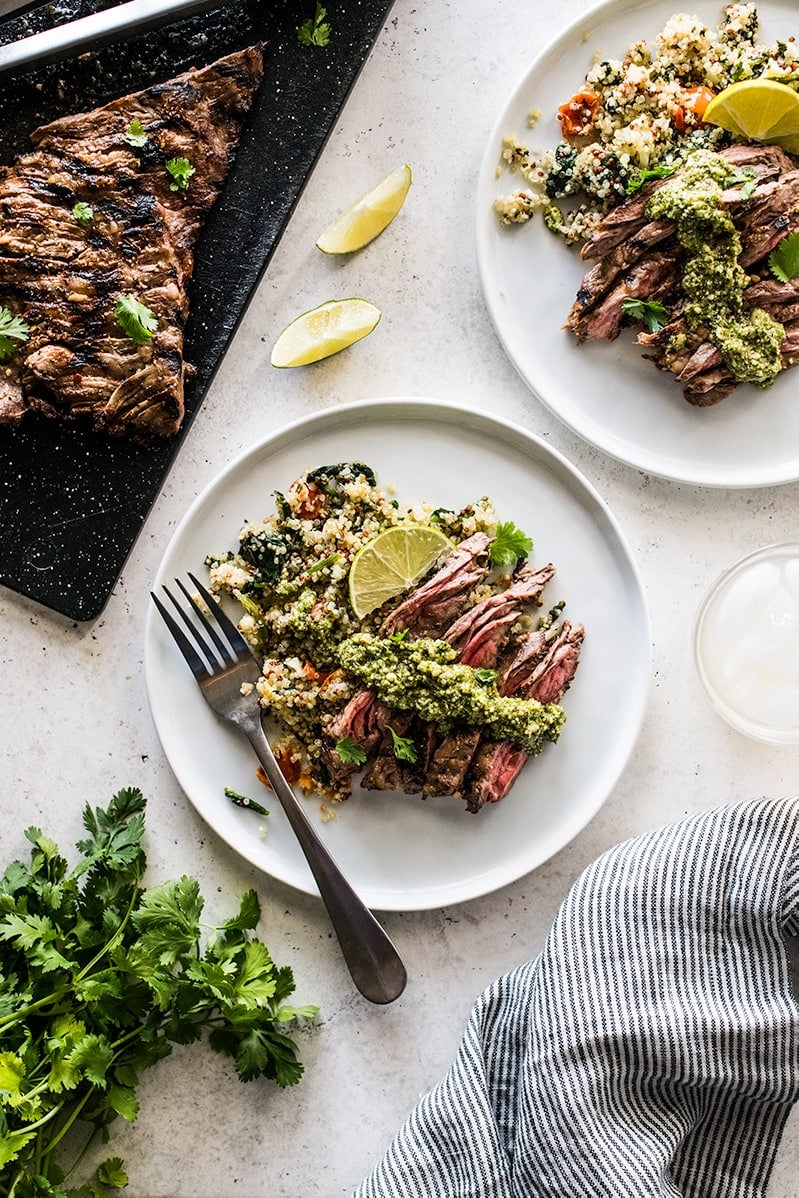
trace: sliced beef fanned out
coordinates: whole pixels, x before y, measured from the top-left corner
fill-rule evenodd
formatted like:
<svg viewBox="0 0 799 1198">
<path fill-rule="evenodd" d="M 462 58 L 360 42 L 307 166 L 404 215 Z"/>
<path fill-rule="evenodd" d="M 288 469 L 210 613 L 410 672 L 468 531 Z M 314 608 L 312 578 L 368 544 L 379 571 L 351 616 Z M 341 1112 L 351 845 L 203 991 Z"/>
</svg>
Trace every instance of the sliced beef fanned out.
<svg viewBox="0 0 799 1198">
<path fill-rule="evenodd" d="M 649 197 L 669 180 L 649 181 L 640 192 L 605 217 L 581 251 L 584 258 L 597 260 L 584 279 L 565 324 L 579 340 L 613 340 L 628 321 L 621 309 L 626 297 L 661 302 L 670 315 L 667 325 L 656 332 L 639 331 L 635 342 L 646 351 L 643 356 L 681 382 L 686 400 L 696 406 L 710 406 L 726 398 L 739 384 L 704 327 L 691 328 L 684 316 L 685 296 L 682 287 L 684 252 L 677 240 L 673 224 L 649 220 L 645 210 Z M 790 329 L 799 316 L 799 293 L 795 287 L 756 277 L 767 273 L 766 258 L 786 235 L 799 230 L 799 171 L 797 161 L 777 146 L 735 145 L 720 152 L 741 174 L 724 192 L 721 201 L 734 220 L 742 245 L 740 265 L 755 277 L 743 294 L 744 311 L 760 307 L 789 331 L 780 351 L 783 369 L 796 363 L 796 347 Z"/>
<path fill-rule="evenodd" d="M 458 616 L 465 606 L 470 593 L 486 574 L 490 538 L 481 531 L 463 541 L 447 557 L 442 565 L 430 579 L 414 590 L 385 618 L 379 635 L 388 636 L 407 630 L 413 637 L 437 636 Z"/>
<path fill-rule="evenodd" d="M 31 325 L 30 336 L 7 365 L 0 400 L 0 423 L 17 424 L 32 410 L 57 419 L 84 420 L 99 432 L 141 440 L 172 435 L 179 428 L 184 410 L 183 331 L 189 309 L 185 285 L 193 270 L 192 246 L 228 172 L 244 115 L 249 109 L 262 73 L 262 49 L 252 47 L 89 112 L 62 118 L 32 133 L 34 149 L 0 172 L 0 303 Z M 142 345 L 125 334 L 115 319 L 116 300 L 128 294 L 156 314 L 157 329 Z M 176 184 L 165 163 L 185 157 L 194 169 L 186 189 Z M 147 136 L 138 149 L 126 137 L 133 121 L 140 122 Z M 72 212 L 78 202 L 90 206 L 92 216 L 81 223 Z"/>
<path fill-rule="evenodd" d="M 406 631 L 410 637 L 439 636 L 467 605 L 471 593 L 487 572 L 490 539 L 483 533 L 477 533 L 459 544 L 430 578 L 412 591 L 389 615 L 381 626 L 380 635 L 387 636 Z M 383 731 L 393 714 L 372 689 L 363 688 L 357 691 L 328 727 L 326 736 L 328 743 L 324 756 L 325 764 L 333 777 L 340 780 L 357 771 L 359 765 L 342 763 L 335 750 L 335 742 L 350 736 L 370 757 L 378 747 Z"/>
<path fill-rule="evenodd" d="M 412 711 L 391 712 L 382 732 L 376 755 L 361 779 L 361 785 L 364 789 L 378 791 L 402 791 L 411 795 L 421 791 L 428 759 L 430 731 L 429 726 Z M 410 741 L 415 754 L 415 761 L 407 760 L 397 757 L 394 745 L 394 735 Z"/>
<path fill-rule="evenodd" d="M 510 627 L 518 617 L 522 608 L 527 605 L 540 605 L 544 589 L 555 575 L 555 567 L 550 563 L 538 568 L 525 564 L 513 578 L 507 587 L 479 602 L 465 612 L 447 629 L 442 638 L 458 651 L 458 662 L 476 668 L 493 666 Z"/>
<path fill-rule="evenodd" d="M 532 641 L 527 648 L 525 658 L 513 664 L 507 676 L 505 693 L 546 703 L 559 702 L 572 680 L 578 665 L 584 634 L 584 628 L 564 620 L 555 640 L 550 643 L 543 658 L 539 657 L 540 641 Z M 481 743 L 467 774 L 463 789 L 468 811 L 476 813 L 488 802 L 497 802 L 507 795 L 528 757 L 527 752 L 510 742 L 494 742 L 486 740 Z"/>
<path fill-rule="evenodd" d="M 579 340 L 614 340 L 619 334 L 626 319 L 623 307 L 626 300 L 633 298 L 646 302 L 661 301 L 673 294 L 679 275 L 679 267 L 682 257 L 673 247 L 671 251 L 657 252 L 637 262 L 616 280 L 611 291 L 601 297 L 600 302 L 583 306 L 584 293 L 581 289 L 564 326 L 569 328 Z"/>
<path fill-rule="evenodd" d="M 459 650 L 458 662 L 477 668 L 495 667 L 511 627 L 518 618 L 523 607 L 530 604 L 539 605 L 545 587 L 556 573 L 551 563 L 537 569 L 529 565 L 524 566 L 506 589 L 469 609 L 447 632 L 443 638 Z M 431 731 L 434 747 L 423 773 L 422 790 L 425 796 L 443 796 L 456 794 L 482 737 L 478 727 L 456 728 L 440 739 Z"/>
</svg>

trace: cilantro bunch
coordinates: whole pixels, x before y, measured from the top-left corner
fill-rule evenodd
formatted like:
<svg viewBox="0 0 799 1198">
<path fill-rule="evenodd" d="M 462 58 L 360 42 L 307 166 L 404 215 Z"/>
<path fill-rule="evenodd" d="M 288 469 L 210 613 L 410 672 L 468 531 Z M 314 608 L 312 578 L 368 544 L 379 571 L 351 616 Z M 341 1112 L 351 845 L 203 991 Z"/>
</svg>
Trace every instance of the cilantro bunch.
<svg viewBox="0 0 799 1198">
<path fill-rule="evenodd" d="M 82 820 L 88 836 L 77 844 L 82 859 L 71 869 L 55 843 L 33 827 L 24 832 L 32 847 L 29 864 L 13 861 L 0 879 L 0 1198 L 97 1198 L 128 1183 L 121 1160 L 104 1161 L 87 1186 L 73 1181 L 76 1166 L 95 1135 L 108 1139 L 108 1126 L 119 1116 L 133 1122 L 139 1109 L 135 1090 L 141 1073 L 171 1053 L 171 1045 L 195 1042 L 206 1034 L 213 1049 L 231 1057 L 242 1081 L 266 1076 L 282 1087 L 298 1082 L 302 1073 L 296 1045 L 281 1028 L 295 1019 L 314 1016 L 316 1008 L 284 1005 L 295 986 L 290 968 L 275 966 L 264 944 L 250 935 L 261 915 L 255 892 L 244 894 L 238 913 L 212 929 L 200 925 L 203 902 L 196 879 L 188 877 L 143 889 L 146 860 L 142 845 L 145 801 L 139 789 L 124 789 L 114 796 L 107 809 L 85 807 Z M 62 1160 L 67 1132 L 70 1146 L 81 1138 L 73 1164 Z"/>
</svg>

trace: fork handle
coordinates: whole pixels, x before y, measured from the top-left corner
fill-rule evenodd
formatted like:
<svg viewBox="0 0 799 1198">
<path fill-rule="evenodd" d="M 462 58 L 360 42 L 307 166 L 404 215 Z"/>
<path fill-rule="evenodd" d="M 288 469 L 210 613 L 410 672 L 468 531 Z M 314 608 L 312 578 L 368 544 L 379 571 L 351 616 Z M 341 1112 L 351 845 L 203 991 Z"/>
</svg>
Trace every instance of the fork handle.
<svg viewBox="0 0 799 1198">
<path fill-rule="evenodd" d="M 321 842 L 278 765 L 266 735 L 259 721 L 257 726 L 243 728 L 292 827 L 316 882 L 340 944 L 345 961 L 357 988 L 367 999 L 375 1003 L 386 1004 L 398 998 L 405 988 L 407 980 L 406 969 L 396 949 L 384 930 L 347 881 L 332 857 Z"/>
</svg>

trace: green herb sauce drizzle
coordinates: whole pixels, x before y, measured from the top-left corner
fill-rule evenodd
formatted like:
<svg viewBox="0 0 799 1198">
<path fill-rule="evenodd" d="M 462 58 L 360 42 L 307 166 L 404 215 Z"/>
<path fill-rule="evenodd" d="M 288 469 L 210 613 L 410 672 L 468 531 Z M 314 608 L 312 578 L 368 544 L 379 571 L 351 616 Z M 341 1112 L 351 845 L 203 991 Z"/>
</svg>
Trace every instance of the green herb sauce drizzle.
<svg viewBox="0 0 799 1198">
<path fill-rule="evenodd" d="M 686 320 L 692 331 L 705 324 L 708 329 L 708 339 L 717 347 L 727 367 L 736 379 L 764 388 L 770 386 L 782 368 L 780 349 L 785 336 L 785 327 L 759 308 L 744 313 L 742 298 L 749 279 L 738 261 L 742 247 L 739 235 L 729 214 L 722 205 L 723 190 L 735 180 L 736 172 L 723 157 L 706 149 L 693 153 L 679 175 L 663 184 L 647 202 L 646 213 L 652 220 L 662 219 L 675 221 L 677 239 L 689 253 L 683 276 L 683 288 L 688 298 Z"/>
</svg>

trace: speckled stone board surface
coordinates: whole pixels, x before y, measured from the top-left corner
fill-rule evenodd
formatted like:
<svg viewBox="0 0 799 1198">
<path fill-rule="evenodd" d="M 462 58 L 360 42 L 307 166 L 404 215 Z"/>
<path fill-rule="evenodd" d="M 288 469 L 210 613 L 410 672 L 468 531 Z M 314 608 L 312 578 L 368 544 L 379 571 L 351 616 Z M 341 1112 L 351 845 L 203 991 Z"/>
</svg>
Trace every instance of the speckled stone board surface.
<svg viewBox="0 0 799 1198">
<path fill-rule="evenodd" d="M 186 388 L 186 419 L 179 435 L 170 442 L 146 447 L 101 438 L 87 430 L 37 418 L 17 429 L 0 428 L 0 582 L 73 620 L 92 620 L 100 613 L 181 444 L 189 432 L 217 368 L 318 155 L 383 22 L 392 0 L 348 0 L 346 21 L 339 21 L 327 47 L 303 46 L 297 36 L 297 25 L 313 13 L 315 6 L 302 0 L 241 1 L 75 59 L 3 82 L 0 88 L 0 162 L 9 163 L 29 146 L 28 135 L 35 127 L 60 115 L 86 110 L 260 40 L 265 43 L 265 74 L 223 193 L 200 234 L 190 289 L 191 310 L 184 351 L 197 372 Z M 111 4 L 71 1 L 45 5 L 0 26 L 2 44 Z"/>
</svg>

